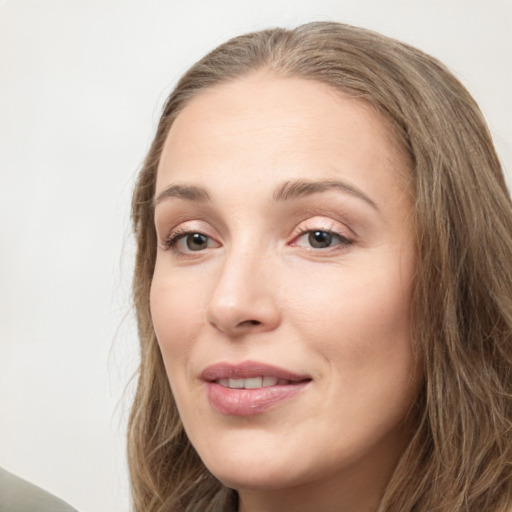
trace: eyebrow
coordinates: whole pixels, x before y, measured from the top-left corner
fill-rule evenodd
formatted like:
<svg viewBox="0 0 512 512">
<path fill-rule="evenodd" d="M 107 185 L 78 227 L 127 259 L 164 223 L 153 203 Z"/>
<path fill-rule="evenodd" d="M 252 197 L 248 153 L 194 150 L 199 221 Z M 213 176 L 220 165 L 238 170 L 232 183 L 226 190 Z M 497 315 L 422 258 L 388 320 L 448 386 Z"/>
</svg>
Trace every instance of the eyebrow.
<svg viewBox="0 0 512 512">
<path fill-rule="evenodd" d="M 296 181 L 288 181 L 280 185 L 273 194 L 273 198 L 274 202 L 286 201 L 315 194 L 329 190 L 340 190 L 364 201 L 379 212 L 379 209 L 377 205 L 370 197 L 360 190 L 352 185 L 342 181 L 308 181 L 298 180 Z"/>
<path fill-rule="evenodd" d="M 164 200 L 172 198 L 179 198 L 191 201 L 196 201 L 203 202 L 212 201 L 206 189 L 198 186 L 190 185 L 171 185 L 158 195 L 154 201 L 154 205 L 155 207 Z"/>
<path fill-rule="evenodd" d="M 283 183 L 277 187 L 273 195 L 273 202 L 281 202 L 309 196 L 329 190 L 340 190 L 364 201 L 378 211 L 380 210 L 377 205 L 370 197 L 354 186 L 341 181 L 310 181 L 299 180 L 295 181 L 288 181 Z M 206 189 L 202 187 L 193 185 L 181 185 L 177 184 L 170 186 L 160 193 L 154 201 L 154 207 L 166 199 L 177 198 L 199 202 L 210 202 L 211 198 Z"/>
</svg>

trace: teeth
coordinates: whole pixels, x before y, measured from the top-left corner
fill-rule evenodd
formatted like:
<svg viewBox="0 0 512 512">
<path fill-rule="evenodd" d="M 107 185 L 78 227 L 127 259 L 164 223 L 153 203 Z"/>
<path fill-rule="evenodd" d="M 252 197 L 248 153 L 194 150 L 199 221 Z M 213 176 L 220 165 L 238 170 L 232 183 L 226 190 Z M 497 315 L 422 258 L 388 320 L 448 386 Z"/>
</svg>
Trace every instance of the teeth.
<svg viewBox="0 0 512 512">
<path fill-rule="evenodd" d="M 229 387 L 235 389 L 245 388 L 244 387 L 244 379 L 234 379 L 230 378 L 229 381 Z"/>
<path fill-rule="evenodd" d="M 262 377 L 255 377 L 253 378 L 249 378 L 242 380 L 244 381 L 244 385 L 243 387 L 247 389 L 254 389 L 261 388 L 262 386 Z"/>
<path fill-rule="evenodd" d="M 234 389 L 256 389 L 264 387 L 269 387 L 277 385 L 286 385 L 291 383 L 284 379 L 279 379 L 275 377 L 266 376 L 264 377 L 259 377 L 245 378 L 240 378 L 218 379 L 218 384 L 224 387 Z"/>
<path fill-rule="evenodd" d="M 274 386 L 278 383 L 278 379 L 275 377 L 271 377 L 265 376 L 267 377 L 263 377 L 262 382 L 262 387 L 267 387 Z"/>
</svg>

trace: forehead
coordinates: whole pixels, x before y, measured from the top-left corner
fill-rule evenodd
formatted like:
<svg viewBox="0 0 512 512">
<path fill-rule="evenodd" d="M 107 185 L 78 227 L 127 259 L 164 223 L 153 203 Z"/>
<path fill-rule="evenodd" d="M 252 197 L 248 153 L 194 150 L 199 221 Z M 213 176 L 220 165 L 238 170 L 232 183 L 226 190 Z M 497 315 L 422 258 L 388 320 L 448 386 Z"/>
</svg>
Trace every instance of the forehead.
<svg viewBox="0 0 512 512">
<path fill-rule="evenodd" d="M 190 101 L 176 118 L 169 132 L 161 158 L 157 181 L 157 190 L 173 176 L 181 179 L 184 172 L 202 178 L 226 167 L 238 170 L 237 175 L 250 167 L 253 171 L 270 168 L 284 176 L 289 168 L 322 170 L 328 173 L 334 162 L 346 164 L 346 155 L 351 154 L 351 165 L 360 165 L 361 170 L 378 161 L 381 168 L 391 170 L 394 177 L 410 176 L 407 163 L 389 125 L 369 103 L 352 97 L 320 82 L 298 78 L 281 78 L 266 72 L 259 72 L 232 82 L 222 84 L 201 92 Z"/>
</svg>

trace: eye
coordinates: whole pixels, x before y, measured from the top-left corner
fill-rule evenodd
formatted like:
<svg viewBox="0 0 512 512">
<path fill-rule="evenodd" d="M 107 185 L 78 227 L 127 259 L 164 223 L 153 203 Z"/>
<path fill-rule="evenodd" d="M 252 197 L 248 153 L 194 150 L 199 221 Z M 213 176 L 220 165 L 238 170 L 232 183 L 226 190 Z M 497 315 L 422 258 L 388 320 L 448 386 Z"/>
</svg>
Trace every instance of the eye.
<svg viewBox="0 0 512 512">
<path fill-rule="evenodd" d="M 186 246 L 188 250 L 195 251 L 199 251 L 208 248 L 208 242 L 209 238 L 205 235 L 201 233 L 192 233 L 184 236 L 183 239 Z"/>
<path fill-rule="evenodd" d="M 324 248 L 328 247 L 332 245 L 333 239 L 335 239 L 335 234 L 325 231 L 318 230 L 316 231 L 309 231 L 307 239 L 309 244 L 314 248 Z"/>
<path fill-rule="evenodd" d="M 294 241 L 293 245 L 301 247 L 316 249 L 326 249 L 334 246 L 341 245 L 348 246 L 353 242 L 339 233 L 333 231 L 317 229 L 303 231 Z"/>
<path fill-rule="evenodd" d="M 210 237 L 200 232 L 186 232 L 179 230 L 170 234 L 165 244 L 166 248 L 169 248 L 177 252 L 182 253 L 198 252 L 209 248 L 218 247 L 218 243 Z"/>
</svg>

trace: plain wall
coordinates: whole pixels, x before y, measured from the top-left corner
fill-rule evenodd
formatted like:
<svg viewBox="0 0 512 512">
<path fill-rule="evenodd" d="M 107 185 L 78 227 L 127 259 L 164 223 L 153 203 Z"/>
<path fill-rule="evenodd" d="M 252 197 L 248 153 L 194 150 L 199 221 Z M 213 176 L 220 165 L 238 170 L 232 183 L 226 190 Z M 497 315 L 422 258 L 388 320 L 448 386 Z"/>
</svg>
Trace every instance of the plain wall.
<svg viewBox="0 0 512 512">
<path fill-rule="evenodd" d="M 267 0 L 251 1 L 229 0 L 2 0 L 0 8 L 0 465 L 54 492 L 84 512 L 115 512 L 129 510 L 129 496 L 125 459 L 124 434 L 131 387 L 126 387 L 137 363 L 137 343 L 129 296 L 133 248 L 129 225 L 129 204 L 134 178 L 150 142 L 164 98 L 180 74 L 205 53 L 228 38 L 247 31 L 279 25 L 292 26 L 314 20 L 337 20 L 370 28 L 412 44 L 444 61 L 470 90 L 486 115 L 504 168 L 512 172 L 512 3 L 508 0 Z"/>
</svg>

